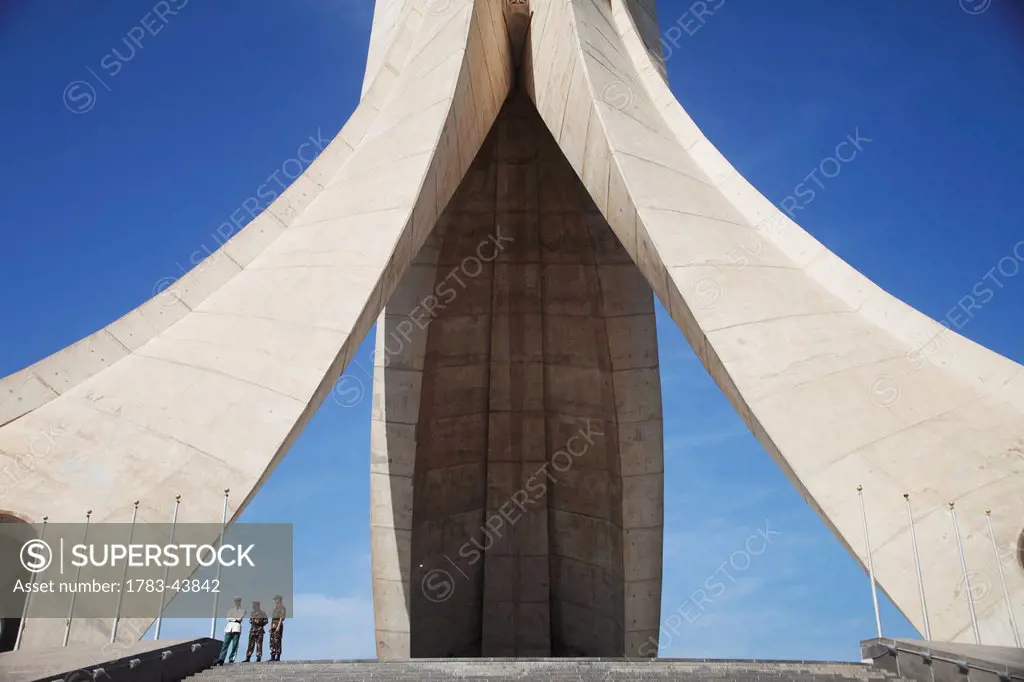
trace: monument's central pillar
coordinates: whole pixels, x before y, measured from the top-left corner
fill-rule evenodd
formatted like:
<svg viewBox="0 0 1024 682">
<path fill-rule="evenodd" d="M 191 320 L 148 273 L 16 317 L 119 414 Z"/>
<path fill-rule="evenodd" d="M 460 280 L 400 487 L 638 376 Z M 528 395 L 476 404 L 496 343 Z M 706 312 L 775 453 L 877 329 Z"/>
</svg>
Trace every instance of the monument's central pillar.
<svg viewBox="0 0 1024 682">
<path fill-rule="evenodd" d="M 661 567 L 661 413 L 652 291 L 597 209 L 525 94 L 512 94 L 464 179 L 388 306 L 378 341 L 378 428 L 374 429 L 375 463 L 387 458 L 390 474 L 374 473 L 375 516 L 395 529 L 374 529 L 408 543 L 411 573 L 402 590 L 408 590 L 409 654 L 414 657 L 515 656 L 625 656 L 627 635 L 652 612 L 656 629 Z M 401 594 L 377 591 L 399 609 Z"/>
</svg>

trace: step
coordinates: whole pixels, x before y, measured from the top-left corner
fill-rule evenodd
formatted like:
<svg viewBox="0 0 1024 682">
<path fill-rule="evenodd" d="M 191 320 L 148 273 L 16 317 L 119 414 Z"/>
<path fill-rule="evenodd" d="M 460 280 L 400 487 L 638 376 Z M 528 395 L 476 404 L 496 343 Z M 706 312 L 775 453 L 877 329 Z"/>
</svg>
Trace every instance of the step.
<svg viewBox="0 0 1024 682">
<path fill-rule="evenodd" d="M 533 680 L 557 682 L 611 682 L 631 680 L 691 680 L 695 682 L 858 682 L 898 680 L 896 676 L 881 669 L 858 663 L 798 661 L 736 661 L 680 660 L 635 661 L 588 659 L 455 659 L 451 660 L 377 661 L 296 661 L 229 664 L 207 670 L 189 679 L 196 682 L 281 680 L 287 682 L 310 680 L 321 682 L 352 682 L 377 679 L 383 682 L 411 682 L 421 680 L 445 680 L 502 682 L 514 680 Z"/>
</svg>

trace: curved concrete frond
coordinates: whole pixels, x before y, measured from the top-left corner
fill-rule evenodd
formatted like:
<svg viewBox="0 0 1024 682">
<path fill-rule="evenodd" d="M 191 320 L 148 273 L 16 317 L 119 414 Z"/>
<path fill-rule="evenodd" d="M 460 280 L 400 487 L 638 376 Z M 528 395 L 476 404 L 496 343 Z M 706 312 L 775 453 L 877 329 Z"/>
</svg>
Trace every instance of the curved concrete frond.
<svg viewBox="0 0 1024 682">
<path fill-rule="evenodd" d="M 875 571 L 883 587 L 914 624 L 922 624 L 903 493 L 910 493 L 915 503 L 933 637 L 958 641 L 973 638 L 946 501 L 957 500 L 968 565 L 994 572 L 983 510 L 997 510 L 996 539 L 1000 546 L 1015 544 L 1024 505 L 1018 492 L 1024 482 L 1024 375 L 1020 366 L 940 326 L 878 288 L 779 212 L 729 165 L 683 111 L 662 80 L 636 32 L 633 16 L 621 0 L 610 3 L 577 0 L 535 7 L 531 93 L 543 118 L 611 225 L 704 364 L 755 435 L 834 533 L 861 562 L 867 560 L 855 484 L 863 484 L 871 521 Z M 1001 590 L 991 589 L 977 605 L 983 642 L 1006 644 L 1013 642 Z M 1012 564 L 1006 570 L 1013 607 L 1019 611 L 1024 595 L 1024 571 Z"/>
<path fill-rule="evenodd" d="M 410 0 L 375 0 L 373 19 L 363 82 L 362 91 L 364 96 L 384 66 L 385 61 L 384 56 L 402 22 L 404 16 L 409 8 Z"/>
<path fill-rule="evenodd" d="M 496 115 L 504 92 L 490 93 L 464 47 L 491 21 L 489 12 L 458 1 L 444 15 L 426 15 L 391 95 L 376 102 L 363 138 L 344 165 L 290 225 L 243 268 L 172 325 L 124 357 L 0 429 L 0 453 L 15 466 L 28 461 L 32 467 L 6 494 L 4 505 L 25 518 L 69 522 L 79 520 L 89 508 L 94 522 L 127 520 L 133 499 L 141 499 L 139 522 L 165 521 L 176 492 L 185 496 L 179 521 L 218 520 L 223 488 L 232 489 L 231 519 L 235 518 L 281 458 L 329 391 L 374 321 L 463 175 Z M 37 620 L 26 631 L 27 646 L 47 646 L 59 640 L 63 624 Z M 75 620 L 72 635 L 74 641 L 105 641 L 110 622 Z M 76 459 L 103 476 L 102 492 L 66 469 Z M 42 452 L 40 433 L 48 438 Z"/>
<path fill-rule="evenodd" d="M 30 366 L 0 380 L 0 426 L 30 412 L 134 352 L 178 322 L 247 266 L 287 229 L 295 223 L 298 217 L 330 184 L 364 138 L 371 123 L 394 92 L 398 76 L 422 24 L 422 12 L 410 10 L 401 15 L 402 21 L 388 34 L 392 39 L 379 57 L 382 73 L 366 81 L 367 88 L 357 108 L 342 129 L 311 163 L 264 211 L 260 212 L 242 229 L 225 241 L 235 225 L 225 222 L 212 237 L 223 245 L 211 253 L 205 246 L 190 255 L 194 268 L 175 281 L 165 278 L 156 283 L 153 298 L 101 330 Z M 319 145 L 321 141 L 314 137 L 309 142 Z M 254 213 L 257 207 L 244 207 Z"/>
</svg>

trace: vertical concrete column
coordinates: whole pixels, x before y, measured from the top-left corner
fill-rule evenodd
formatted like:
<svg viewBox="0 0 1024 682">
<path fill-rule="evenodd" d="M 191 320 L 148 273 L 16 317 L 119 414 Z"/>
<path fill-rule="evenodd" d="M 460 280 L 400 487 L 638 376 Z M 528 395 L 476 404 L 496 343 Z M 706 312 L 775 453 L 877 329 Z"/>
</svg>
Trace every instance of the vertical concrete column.
<svg viewBox="0 0 1024 682">
<path fill-rule="evenodd" d="M 373 408 L 371 420 L 371 455 L 370 470 L 371 536 L 375 626 L 378 656 L 384 659 L 408 658 L 410 649 L 410 591 L 422 588 L 410 578 L 414 573 L 411 556 L 416 438 L 429 319 L 423 310 L 435 286 L 440 234 L 432 233 L 427 239 L 397 287 L 384 312 L 378 319 L 373 368 Z M 363 381 L 357 368 L 352 371 L 356 382 Z"/>
<path fill-rule="evenodd" d="M 432 318 L 428 334 L 417 435 L 413 552 L 413 563 L 418 573 L 419 588 L 412 589 L 412 656 L 480 656 L 484 553 L 489 548 L 485 510 L 487 471 L 490 337 L 495 238 L 493 144 L 490 136 L 471 163 L 465 177 L 438 222 L 440 250 L 430 305 Z"/>
<path fill-rule="evenodd" d="M 487 511 L 492 544 L 485 557 L 483 656 L 550 656 L 549 557 L 547 502 L 540 484 L 545 463 L 544 362 L 539 233 L 537 144 L 538 128 L 526 97 L 513 94 L 496 123 L 495 167 L 496 173 L 496 229 L 511 240 L 498 256 L 495 272 L 491 337 L 491 369 Z"/>
<path fill-rule="evenodd" d="M 622 531 L 625 655 L 631 657 L 654 656 L 658 650 L 651 640 L 657 641 L 660 617 L 663 521 L 663 449 L 660 377 L 653 297 L 645 278 L 608 228 L 602 231 L 592 230 L 608 346 L 618 430 L 607 434 L 618 446 L 622 492 Z"/>
<path fill-rule="evenodd" d="M 617 433 L 616 399 L 612 379 L 602 285 L 590 233 L 613 235 L 555 141 L 547 130 L 540 136 L 539 159 L 540 236 L 542 269 L 547 432 L 549 531 L 551 550 L 552 656 L 577 656 L 600 650 L 610 656 L 621 655 L 623 644 L 622 490 Z"/>
<path fill-rule="evenodd" d="M 419 307 L 429 316 L 415 416 L 415 456 L 403 460 L 413 471 L 409 646 L 410 656 L 621 656 L 657 629 L 661 563 L 661 418 L 652 291 L 580 182 L 527 96 L 513 94 L 438 222 L 432 287 L 422 288 L 419 301 L 400 300 L 400 308 Z M 388 400 L 388 415 L 403 416 L 412 403 L 391 404 L 416 383 L 396 365 L 383 372 L 397 383 Z M 408 497 L 397 462 L 391 461 L 391 497 L 386 503 L 397 521 Z"/>
</svg>

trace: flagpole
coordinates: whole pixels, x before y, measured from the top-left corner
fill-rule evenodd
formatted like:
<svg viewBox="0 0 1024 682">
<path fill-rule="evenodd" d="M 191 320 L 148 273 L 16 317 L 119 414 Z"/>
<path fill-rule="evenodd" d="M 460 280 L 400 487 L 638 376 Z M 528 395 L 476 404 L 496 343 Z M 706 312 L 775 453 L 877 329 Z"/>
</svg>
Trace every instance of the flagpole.
<svg viewBox="0 0 1024 682">
<path fill-rule="evenodd" d="M 170 568 L 166 565 L 164 574 L 163 587 L 160 594 L 160 605 L 155 626 L 154 640 L 159 640 L 162 623 L 162 615 L 165 605 L 165 592 L 168 588 L 167 583 Z M 173 545 L 175 531 L 179 508 L 181 501 L 181 494 L 175 496 L 175 504 L 172 516 L 169 544 Z"/>
<path fill-rule="evenodd" d="M 869 536 L 866 510 L 862 486 L 858 484 L 857 489 L 861 508 L 869 574 L 874 612 L 876 623 L 876 629 L 878 638 L 882 638 L 882 630 L 875 578 L 874 574 L 872 553 Z"/>
<path fill-rule="evenodd" d="M 1022 644 L 1015 617 L 1013 608 L 1002 567 L 1000 555 L 991 520 L 991 511 L 989 508 L 986 512 L 986 520 L 995 555 L 997 569 L 1005 599 L 1016 646 L 1021 649 Z"/>
<path fill-rule="evenodd" d="M 227 519 L 229 494 L 230 489 L 225 489 L 222 513 L 222 527 L 218 547 L 222 547 Z M 211 621 L 210 638 L 214 639 L 216 635 L 217 611 L 219 600 L 219 592 L 215 592 L 213 611 Z M 216 575 L 216 579 L 219 585 L 221 570 L 220 562 L 218 560 Z"/>
<path fill-rule="evenodd" d="M 126 557 L 121 583 L 122 588 L 118 595 L 118 600 L 116 612 L 112 628 L 110 639 L 111 644 L 115 642 L 122 607 L 129 562 Z M 140 502 L 136 499 L 134 506 L 128 545 L 131 546 L 134 538 L 134 532 L 137 519 L 138 509 Z"/>
<path fill-rule="evenodd" d="M 931 640 L 931 633 L 922 573 L 913 514 L 910 499 L 909 492 L 904 495 L 907 508 L 917 579 L 923 619 L 924 632 L 926 640 Z"/>
<path fill-rule="evenodd" d="M 981 644 L 980 630 L 978 625 L 970 582 L 969 574 L 966 563 L 965 556 L 956 518 L 955 507 L 955 503 L 951 501 L 949 504 L 949 508 L 953 525 L 963 576 L 965 589 L 974 636 L 976 644 Z"/>
<path fill-rule="evenodd" d="M 68 643 L 73 617 L 73 612 L 77 594 L 77 589 L 72 595 L 71 602 L 67 619 L 62 643 L 62 647 L 66 647 Z M 85 544 L 87 538 L 92 511 L 88 510 L 86 516 L 86 521 L 82 543 Z M 78 566 L 76 573 L 76 586 L 80 582 L 81 566 Z"/>
</svg>

